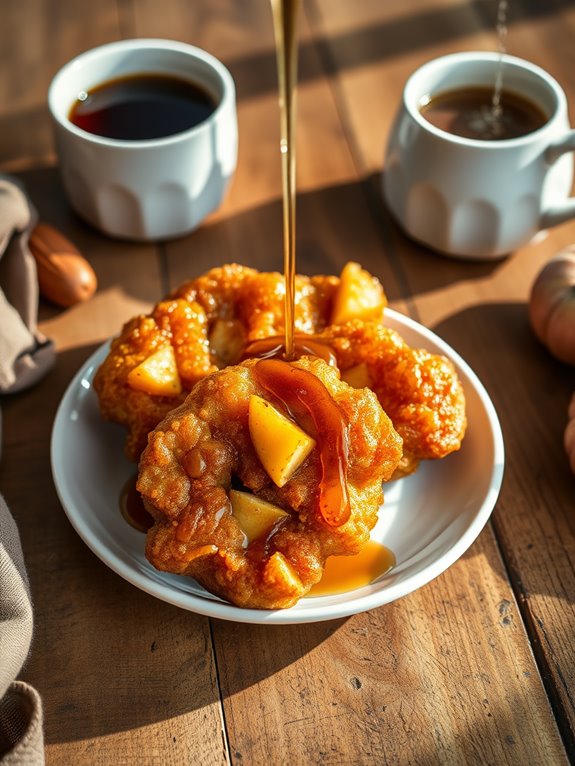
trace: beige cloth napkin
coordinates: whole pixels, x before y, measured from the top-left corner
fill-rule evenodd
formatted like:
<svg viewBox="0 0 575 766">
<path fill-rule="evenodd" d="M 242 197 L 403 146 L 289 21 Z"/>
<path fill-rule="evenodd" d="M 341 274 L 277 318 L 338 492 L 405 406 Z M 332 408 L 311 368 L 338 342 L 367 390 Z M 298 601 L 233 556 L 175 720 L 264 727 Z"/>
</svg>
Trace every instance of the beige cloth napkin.
<svg viewBox="0 0 575 766">
<path fill-rule="evenodd" d="M 11 177 L 0 175 L 0 393 L 11 393 L 32 385 L 38 381 L 52 365 L 55 357 L 53 344 L 37 331 L 38 285 L 35 261 L 28 248 L 28 236 L 36 221 L 36 213 L 18 182 Z"/>
<path fill-rule="evenodd" d="M 0 765 L 5 766 L 41 766 L 44 762 L 41 701 L 37 692 L 29 685 L 21 681 L 14 681 L 27 657 L 32 637 L 33 619 L 29 590 L 17 528 L 4 500 L 0 494 Z"/>
<path fill-rule="evenodd" d="M 0 765 L 5 766 L 41 766 L 44 762 L 41 701 L 37 692 L 29 685 L 16 679 L 28 655 L 32 638 L 33 618 L 29 588 L 17 528 L 4 500 L 0 494 Z M 37 331 L 38 285 L 35 261 L 28 248 L 28 235 L 36 220 L 36 213 L 18 182 L 7 176 L 0 175 L 0 394 L 16 392 L 37 382 L 52 365 L 55 357 L 53 345 Z"/>
</svg>

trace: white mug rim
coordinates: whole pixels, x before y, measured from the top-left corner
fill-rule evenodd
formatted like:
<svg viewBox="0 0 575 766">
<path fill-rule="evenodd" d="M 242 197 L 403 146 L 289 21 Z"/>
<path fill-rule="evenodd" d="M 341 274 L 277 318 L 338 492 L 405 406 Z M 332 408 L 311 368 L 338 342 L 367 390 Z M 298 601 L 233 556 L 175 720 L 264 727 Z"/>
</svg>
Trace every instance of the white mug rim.
<svg viewBox="0 0 575 766">
<path fill-rule="evenodd" d="M 412 118 L 423 130 L 445 141 L 465 147 L 470 147 L 493 151 L 508 149 L 514 146 L 521 146 L 538 140 L 550 127 L 562 108 L 566 108 L 566 96 L 560 85 L 546 70 L 524 59 L 506 54 L 484 51 L 467 51 L 444 55 L 430 60 L 413 72 L 406 82 L 403 92 L 404 107 Z M 435 126 L 421 114 L 419 103 L 414 103 L 415 99 L 407 96 L 415 88 L 415 84 L 425 73 L 436 68 L 466 62 L 484 62 L 497 64 L 501 57 L 505 63 L 527 72 L 534 76 L 552 92 L 555 98 L 555 108 L 541 127 L 519 137 L 489 141 L 458 136 Z"/>
<path fill-rule="evenodd" d="M 90 143 L 103 147 L 134 151 L 164 147 L 177 144 L 210 129 L 212 125 L 222 111 L 232 106 L 235 99 L 235 86 L 231 74 L 225 65 L 213 55 L 198 47 L 173 40 L 157 38 L 134 38 L 106 43 L 83 52 L 63 65 L 53 77 L 48 90 L 48 104 L 51 115 L 58 125 L 69 133 Z M 188 55 L 206 64 L 218 77 L 222 86 L 222 94 L 213 112 L 201 122 L 181 132 L 159 138 L 130 140 L 110 138 L 91 133 L 78 127 L 67 116 L 62 118 L 61 111 L 56 105 L 56 94 L 63 80 L 74 68 L 112 53 L 123 51 L 143 51 L 162 50 Z M 154 70 L 141 70 L 150 73 Z"/>
</svg>

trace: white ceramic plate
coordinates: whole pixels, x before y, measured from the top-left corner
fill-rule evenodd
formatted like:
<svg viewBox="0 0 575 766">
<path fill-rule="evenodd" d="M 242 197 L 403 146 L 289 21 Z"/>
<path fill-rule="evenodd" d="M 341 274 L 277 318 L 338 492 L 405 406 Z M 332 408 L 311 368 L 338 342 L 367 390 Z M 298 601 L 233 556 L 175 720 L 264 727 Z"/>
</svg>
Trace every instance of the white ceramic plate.
<svg viewBox="0 0 575 766">
<path fill-rule="evenodd" d="M 342 594 L 304 598 L 292 609 L 272 611 L 242 609 L 222 601 L 208 593 L 192 579 L 159 572 L 150 565 L 144 556 L 144 536 L 126 524 L 119 510 L 119 498 L 123 485 L 135 474 L 135 467 L 123 455 L 124 428 L 102 421 L 92 383 L 94 372 L 108 353 L 108 343 L 96 351 L 75 376 L 64 395 L 56 416 L 51 441 L 52 470 L 57 491 L 67 516 L 82 539 L 111 569 L 139 588 L 169 603 L 203 615 L 242 622 L 278 624 L 294 624 L 339 618 L 370 609 L 395 600 L 419 588 L 443 572 L 465 552 L 485 525 L 496 502 L 503 477 L 504 451 L 501 430 L 495 410 L 483 386 L 470 368 L 454 350 L 432 332 L 401 314 L 387 309 L 387 325 L 399 331 L 410 345 L 445 355 L 454 362 L 464 387 L 467 403 L 468 430 L 461 449 L 444 460 L 423 463 L 414 475 L 386 486 L 384 505 L 372 537 L 382 542 L 395 553 L 397 563 L 392 571 L 368 585 Z"/>
</svg>

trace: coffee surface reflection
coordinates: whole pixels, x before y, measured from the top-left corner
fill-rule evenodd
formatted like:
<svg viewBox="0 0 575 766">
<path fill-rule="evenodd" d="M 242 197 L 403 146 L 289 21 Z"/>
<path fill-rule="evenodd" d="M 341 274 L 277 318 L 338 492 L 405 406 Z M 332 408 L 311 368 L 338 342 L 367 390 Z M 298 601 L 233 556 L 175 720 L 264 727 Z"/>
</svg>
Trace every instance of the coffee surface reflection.
<svg viewBox="0 0 575 766">
<path fill-rule="evenodd" d="M 524 97 L 507 90 L 501 91 L 497 109 L 493 109 L 493 87 L 468 87 L 446 91 L 423 99 L 420 108 L 421 115 L 434 126 L 448 133 L 468 139 L 497 141 L 517 138 L 531 133 L 543 126 L 547 121 L 547 117 L 539 107 Z"/>
<path fill-rule="evenodd" d="M 70 110 L 69 119 L 76 126 L 92 134 L 108 138 L 133 141 L 163 138 L 189 130 L 205 120 L 215 111 L 216 103 L 209 93 L 199 85 L 181 78 L 162 74 L 136 74 L 107 81 L 85 92 L 81 92 Z"/>
</svg>

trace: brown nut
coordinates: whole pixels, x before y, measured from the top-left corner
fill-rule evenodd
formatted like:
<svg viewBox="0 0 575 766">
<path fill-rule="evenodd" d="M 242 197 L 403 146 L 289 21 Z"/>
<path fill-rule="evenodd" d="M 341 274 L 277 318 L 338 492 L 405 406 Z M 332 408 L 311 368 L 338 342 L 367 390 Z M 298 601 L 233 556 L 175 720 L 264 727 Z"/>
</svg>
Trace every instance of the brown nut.
<svg viewBox="0 0 575 766">
<path fill-rule="evenodd" d="M 88 299 L 95 293 L 97 286 L 97 278 L 91 266 L 74 245 L 56 229 L 47 224 L 40 223 L 32 231 L 29 240 L 30 250 L 36 261 L 40 293 L 50 301 L 62 307 L 68 307 Z"/>
</svg>

